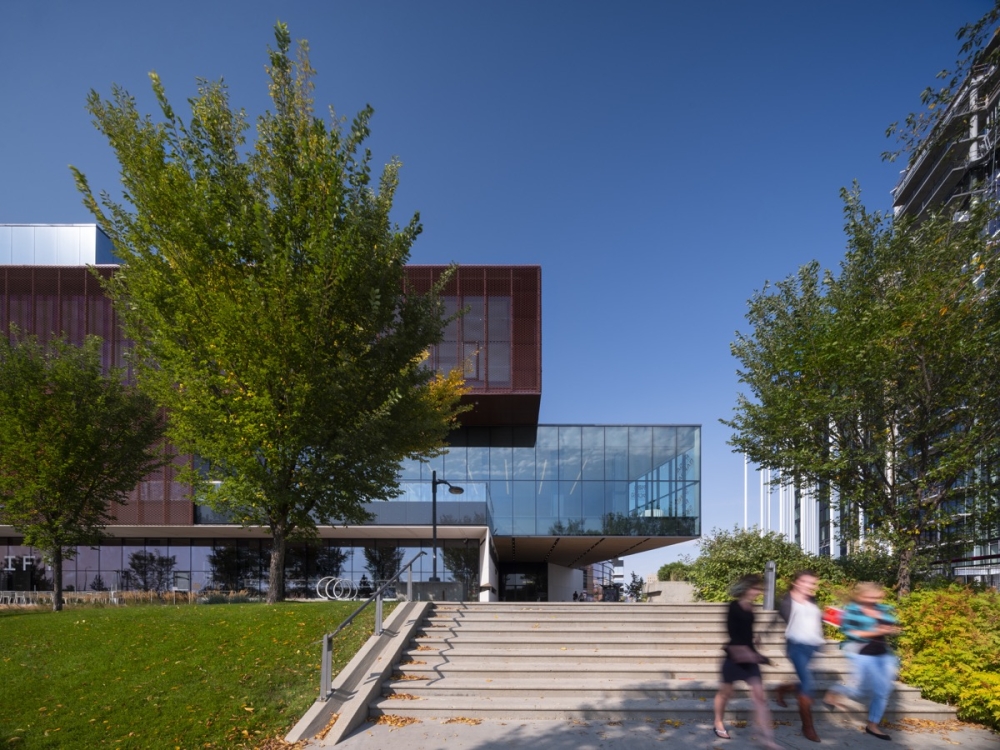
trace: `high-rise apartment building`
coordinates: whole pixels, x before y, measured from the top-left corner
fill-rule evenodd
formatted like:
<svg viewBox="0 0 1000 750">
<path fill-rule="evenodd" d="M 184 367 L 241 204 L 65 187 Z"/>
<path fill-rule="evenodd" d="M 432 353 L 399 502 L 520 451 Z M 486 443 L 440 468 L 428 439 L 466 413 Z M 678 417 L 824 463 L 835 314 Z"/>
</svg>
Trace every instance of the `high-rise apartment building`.
<svg viewBox="0 0 1000 750">
<path fill-rule="evenodd" d="M 907 217 L 918 221 L 932 212 L 943 212 L 957 221 L 967 219 L 967 210 L 981 200 L 1000 205 L 1000 56 L 1000 36 L 995 36 L 979 56 L 979 63 L 973 66 L 935 128 L 928 136 L 917 156 L 903 172 L 892 193 L 895 218 Z M 924 538 L 927 549 L 939 548 L 942 552 L 939 562 L 953 574 L 968 580 L 978 580 L 1000 585 L 1000 528 L 994 520 L 1000 498 L 971 500 L 954 510 L 955 524 Z M 1000 233 L 1000 219 L 992 219 L 986 231 L 994 239 Z M 996 466 L 983 465 L 982 471 L 998 471 Z M 954 548 L 967 550 L 956 555 Z"/>
</svg>

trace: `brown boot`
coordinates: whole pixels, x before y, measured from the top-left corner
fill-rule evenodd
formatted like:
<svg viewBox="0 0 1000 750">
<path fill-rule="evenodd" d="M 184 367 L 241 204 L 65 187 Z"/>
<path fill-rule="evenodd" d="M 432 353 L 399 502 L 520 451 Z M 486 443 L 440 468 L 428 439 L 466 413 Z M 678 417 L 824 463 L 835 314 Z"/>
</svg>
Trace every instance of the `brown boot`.
<svg viewBox="0 0 1000 750">
<path fill-rule="evenodd" d="M 785 695 L 795 692 L 798 688 L 798 683 L 792 682 L 780 684 L 774 688 L 774 697 L 777 704 L 782 707 L 788 706 L 785 700 Z"/>
<path fill-rule="evenodd" d="M 805 738 L 814 742 L 820 742 L 821 740 L 815 730 L 814 726 L 811 706 L 813 702 L 811 697 L 799 694 L 798 699 L 798 704 L 800 715 L 802 722 L 802 733 Z"/>
</svg>

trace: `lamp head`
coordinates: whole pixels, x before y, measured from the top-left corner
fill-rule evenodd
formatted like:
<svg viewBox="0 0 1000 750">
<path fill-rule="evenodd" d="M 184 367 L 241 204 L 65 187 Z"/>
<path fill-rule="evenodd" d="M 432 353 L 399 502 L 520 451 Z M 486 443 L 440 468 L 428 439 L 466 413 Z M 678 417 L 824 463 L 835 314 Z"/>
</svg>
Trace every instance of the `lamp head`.
<svg viewBox="0 0 1000 750">
<path fill-rule="evenodd" d="M 460 495 L 464 493 L 464 489 L 461 487 L 453 486 L 449 484 L 449 493 L 455 495 Z"/>
</svg>

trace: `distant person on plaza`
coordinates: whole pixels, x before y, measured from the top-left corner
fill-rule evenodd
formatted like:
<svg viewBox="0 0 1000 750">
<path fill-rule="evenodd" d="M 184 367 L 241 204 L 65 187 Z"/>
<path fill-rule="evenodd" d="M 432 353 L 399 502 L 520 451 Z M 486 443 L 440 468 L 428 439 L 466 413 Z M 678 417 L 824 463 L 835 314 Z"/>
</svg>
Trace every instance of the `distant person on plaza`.
<svg viewBox="0 0 1000 750">
<path fill-rule="evenodd" d="M 850 686 L 833 686 L 824 697 L 824 702 L 835 709 L 846 710 L 841 699 L 845 696 L 860 703 L 870 693 L 868 719 L 865 729 L 867 734 L 888 741 L 891 736 L 881 730 L 879 725 L 885 712 L 898 670 L 898 660 L 889 647 L 887 637 L 901 632 L 894 609 L 883 601 L 885 594 L 882 586 L 876 583 L 857 583 L 853 598 L 844 611 L 841 627 L 846 639 L 843 649 L 852 665 L 853 678 Z"/>
<path fill-rule="evenodd" d="M 580 596 L 578 592 L 574 591 L 573 596 L 573 601 L 576 602 L 580 600 Z"/>
<path fill-rule="evenodd" d="M 763 737 L 763 746 L 771 750 L 776 750 L 780 747 L 774 743 L 771 713 L 768 707 L 759 665 L 770 661 L 756 650 L 753 628 L 754 619 L 753 602 L 763 591 L 763 580 L 761 575 L 746 575 L 734 584 L 730 592 L 734 599 L 730 602 L 727 614 L 727 627 L 729 642 L 724 648 L 726 655 L 721 667 L 721 684 L 714 700 L 714 734 L 721 739 L 732 739 L 724 724 L 725 708 L 733 693 L 735 682 L 741 680 L 748 685 L 755 710 L 757 725 Z"/>
<path fill-rule="evenodd" d="M 795 691 L 802 724 L 802 735 L 813 742 L 821 742 L 814 726 L 812 708 L 815 683 L 810 667 L 810 663 L 814 655 L 825 643 L 822 621 L 822 613 L 817 604 L 815 594 L 818 583 L 817 575 L 811 570 L 801 570 L 793 576 L 791 588 L 781 602 L 778 613 L 787 624 L 785 632 L 786 642 L 786 652 L 795 669 L 798 681 L 778 685 L 775 691 L 776 702 L 781 706 L 786 706 L 785 695 Z"/>
</svg>

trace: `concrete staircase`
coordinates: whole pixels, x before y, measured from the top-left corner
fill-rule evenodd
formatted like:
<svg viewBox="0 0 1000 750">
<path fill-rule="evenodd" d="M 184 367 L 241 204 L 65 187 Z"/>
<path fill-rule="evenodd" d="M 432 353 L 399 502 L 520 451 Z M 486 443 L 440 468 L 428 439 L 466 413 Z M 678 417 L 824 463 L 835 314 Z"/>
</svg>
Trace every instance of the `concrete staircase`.
<svg viewBox="0 0 1000 750">
<path fill-rule="evenodd" d="M 382 687 L 382 694 L 368 705 L 372 718 L 383 714 L 421 718 L 473 718 L 506 720 L 569 719 L 710 722 L 725 634 L 725 605 L 715 604 L 672 605 L 583 603 L 438 603 L 431 606 Z M 758 612 L 756 629 L 763 639 L 762 651 L 773 659 L 773 666 L 763 668 L 766 686 L 794 680 L 794 669 L 783 653 L 783 623 L 774 621 L 777 614 Z M 941 721 L 955 719 L 955 709 L 920 699 L 918 690 L 898 684 L 885 718 L 892 720 L 904 717 Z M 847 661 L 834 645 L 816 657 L 814 667 L 821 690 L 838 681 L 849 671 Z M 752 719 L 752 709 L 745 687 L 740 682 L 727 710 L 727 721 Z M 771 701 L 775 721 L 798 721 L 794 701 L 784 710 Z M 825 710 L 817 700 L 817 711 Z"/>
</svg>

